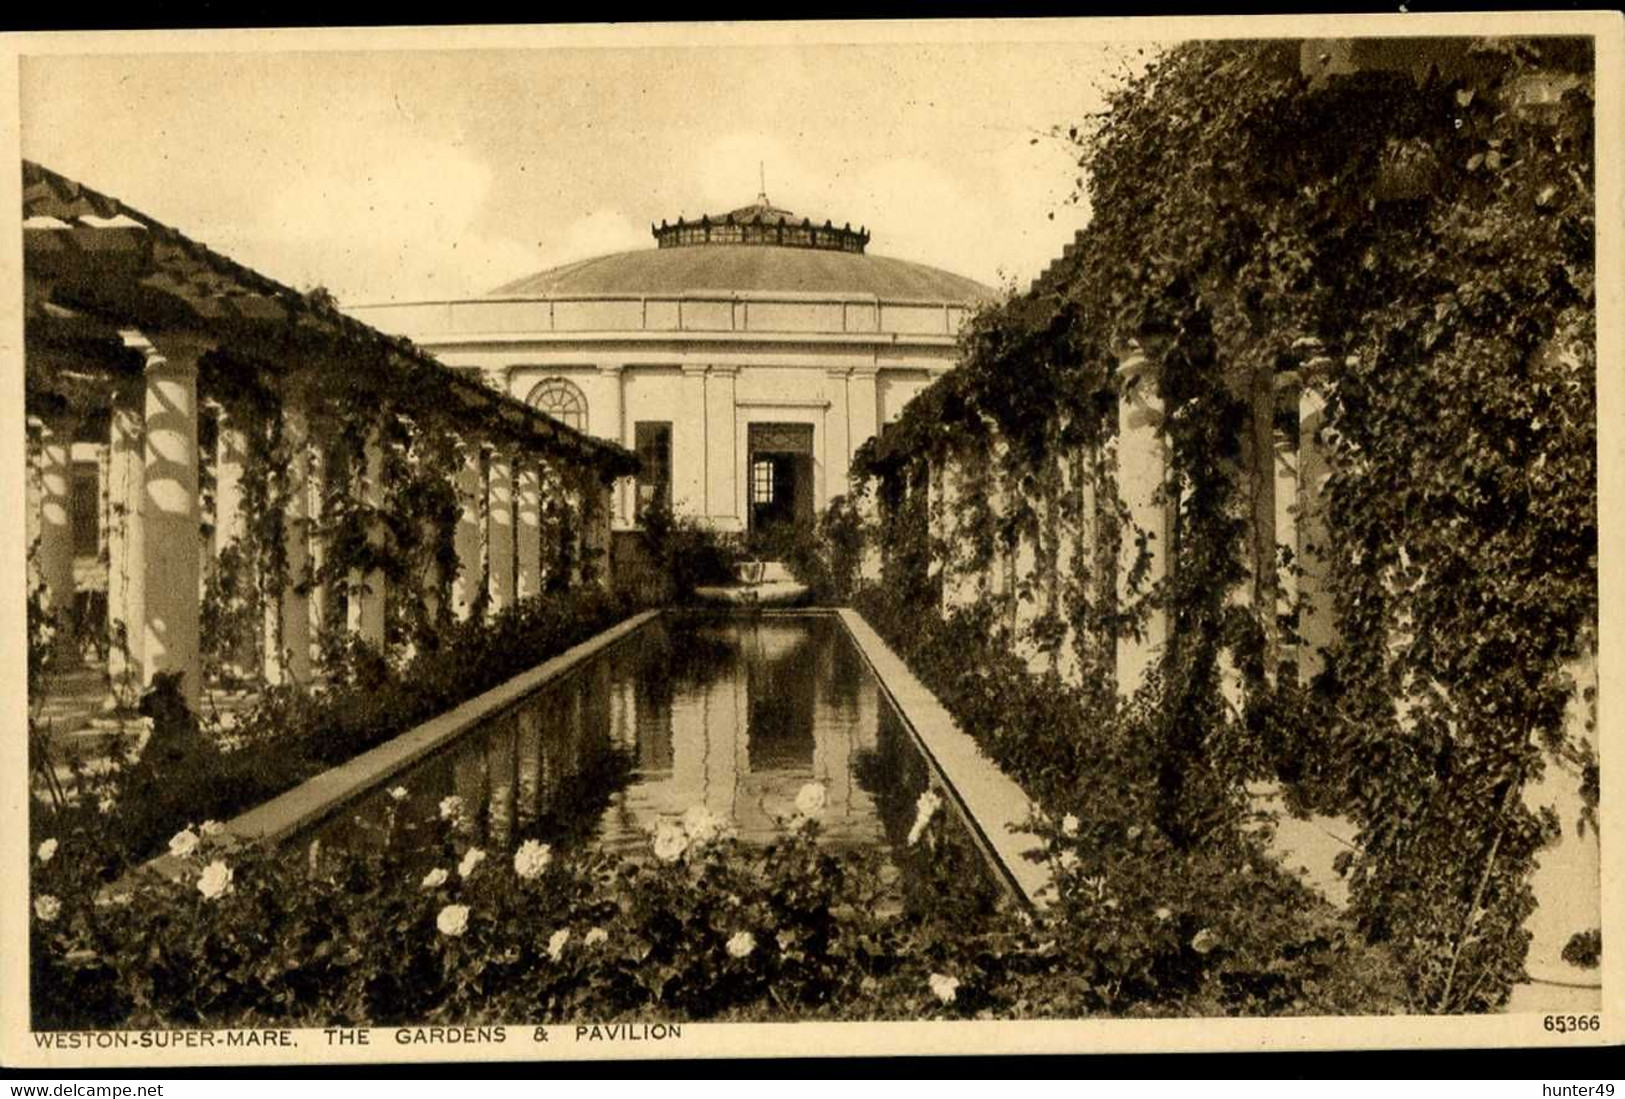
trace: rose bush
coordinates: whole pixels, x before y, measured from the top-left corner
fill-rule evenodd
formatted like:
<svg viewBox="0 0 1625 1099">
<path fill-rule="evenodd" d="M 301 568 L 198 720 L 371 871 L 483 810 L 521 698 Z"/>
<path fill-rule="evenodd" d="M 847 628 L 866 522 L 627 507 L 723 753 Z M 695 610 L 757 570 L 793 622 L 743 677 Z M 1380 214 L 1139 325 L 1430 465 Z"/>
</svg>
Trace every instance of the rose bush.
<svg viewBox="0 0 1625 1099">
<path fill-rule="evenodd" d="M 173 879 L 148 874 L 108 887 L 84 835 L 61 837 L 51 859 L 33 861 L 32 1006 L 37 1028 L 389 1025 L 426 1020 L 551 1022 L 574 1018 L 779 1019 L 1374 1011 L 1397 1005 L 1379 986 L 1346 980 L 1346 956 L 1360 951 L 1314 917 L 1307 897 L 1262 864 L 1231 868 L 1222 856 L 1192 860 L 1170 878 L 1166 841 L 1147 828 L 1128 841 L 1118 824 L 1079 810 L 1076 834 L 1054 829 L 1048 857 L 1073 856 L 1077 869 L 1058 871 L 1058 898 L 1036 916 L 1012 905 L 963 919 L 965 840 L 934 810 L 906 859 L 913 893 L 884 851 L 835 852 L 822 845 L 817 819 L 802 820 L 765 848 L 742 847 L 722 823 L 693 815 L 703 838 L 668 820 L 660 831 L 681 840 L 676 857 L 638 856 L 548 852 L 530 837 L 464 875 L 450 872 L 477 851 L 452 821 L 394 819 L 368 851 L 260 850 L 223 835 L 200 835 Z M 415 870 L 426 852 L 437 863 L 425 878 Z"/>
</svg>

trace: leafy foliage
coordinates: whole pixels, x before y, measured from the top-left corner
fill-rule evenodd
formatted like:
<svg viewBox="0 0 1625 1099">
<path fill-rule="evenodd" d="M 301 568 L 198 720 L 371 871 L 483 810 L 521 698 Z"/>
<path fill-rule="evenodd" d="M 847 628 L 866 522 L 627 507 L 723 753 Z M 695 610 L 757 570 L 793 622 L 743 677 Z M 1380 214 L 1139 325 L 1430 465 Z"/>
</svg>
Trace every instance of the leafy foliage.
<svg viewBox="0 0 1625 1099">
<path fill-rule="evenodd" d="M 153 877 L 106 888 L 95 874 L 97 835 L 76 828 L 34 864 L 30 945 L 34 1026 L 60 1028 L 556 1022 L 580 1019 L 845 1019 L 1382 1010 L 1392 1004 L 1379 989 L 1338 979 L 1339 947 L 1291 915 L 1210 926 L 1211 908 L 1251 894 L 1281 913 L 1297 911 L 1284 888 L 1218 870 L 1175 899 L 1169 879 L 1141 875 L 1132 884 L 1063 869 L 1062 898 L 1052 913 L 1034 919 L 1013 911 L 963 919 L 964 881 L 938 847 L 951 842 L 938 815 L 918 842 L 917 883 L 905 897 L 898 866 L 880 852 L 833 852 L 819 844 L 817 824 L 806 824 L 755 850 L 725 838 L 689 842 L 671 859 L 594 854 L 493 851 L 476 865 L 458 823 L 388 817 L 376 842 L 360 853 L 242 849 L 199 828 L 174 880 Z M 1154 839 L 1111 863 L 1114 873 L 1158 854 Z M 1287 922 L 1298 927 L 1290 949 L 1278 951 L 1265 942 Z M 1073 840 L 1057 836 L 1055 856 L 1063 859 Z M 425 852 L 438 872 L 422 874 Z"/>
<path fill-rule="evenodd" d="M 1145 591 L 1139 565 L 1118 563 L 1128 598 L 1115 605 L 1088 553 L 1076 554 L 1061 611 L 1086 662 L 1092 636 L 1108 650 L 1154 607 L 1168 618 L 1171 644 L 1151 691 L 1143 751 L 1156 774 L 1158 824 L 1182 847 L 1223 832 L 1245 779 L 1278 767 L 1300 782 L 1298 794 L 1358 821 L 1360 852 L 1349 865 L 1354 911 L 1368 937 L 1391 944 L 1405 964 L 1415 1008 L 1444 1012 L 1494 1008 L 1521 976 L 1533 863 L 1560 823 L 1523 805 L 1551 753 L 1596 765 L 1564 718 L 1596 624 L 1595 307 L 1592 55 L 1585 40 L 1459 40 L 1399 51 L 1361 41 L 1341 64 L 1310 66 L 1314 42 L 1191 42 L 1163 52 L 1111 97 L 1106 112 L 1073 129 L 1094 215 L 1073 251 L 1029 293 L 987 309 L 964 335 L 961 367 L 925 391 L 896 425 L 857 456 L 855 474 L 876 479 L 886 588 L 912 605 L 937 604 L 955 563 L 932 533 L 928 485 L 956 467 L 967 570 L 981 573 L 1022 544 L 1044 546 L 1046 493 L 1078 449 L 1112 462 L 1117 357 L 1134 348 L 1146 354 L 1170 466 L 1164 497 L 1174 511 L 1168 580 Z M 1276 432 L 1325 451 L 1333 471 L 1323 494 L 1338 641 L 1313 684 L 1280 672 L 1307 610 L 1276 616 L 1280 581 L 1303 563 L 1280 560 L 1247 517 L 1260 511 Z M 1128 527 L 1119 501 L 1106 501 L 1098 530 L 1105 546 L 1148 548 L 1153 533 Z M 1326 411 L 1317 433 L 1275 398 L 1296 384 L 1321 395 Z M 1242 685 L 1239 709 L 1219 689 L 1226 673 Z M 981 627 L 1021 642 L 996 612 Z M 1002 598 L 1022 600 L 1031 587 L 1018 581 Z"/>
</svg>

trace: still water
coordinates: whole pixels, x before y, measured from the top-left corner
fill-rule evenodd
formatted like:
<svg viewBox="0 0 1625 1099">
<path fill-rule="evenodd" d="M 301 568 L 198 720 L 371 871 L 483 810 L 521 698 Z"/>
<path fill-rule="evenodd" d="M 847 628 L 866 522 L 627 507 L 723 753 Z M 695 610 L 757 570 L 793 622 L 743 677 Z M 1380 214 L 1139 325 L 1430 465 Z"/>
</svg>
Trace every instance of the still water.
<svg viewBox="0 0 1625 1099">
<path fill-rule="evenodd" d="M 730 821 L 743 843 L 764 843 L 778 833 L 804 783 L 823 783 L 829 800 L 820 818 L 826 843 L 842 847 L 885 845 L 899 851 L 915 818 L 915 802 L 928 783 L 927 767 L 869 669 L 836 617 L 813 615 L 715 617 L 666 614 L 388 783 L 409 791 L 397 810 L 424 818 L 434 815 L 443 796 L 461 796 L 481 841 L 500 850 L 532 836 L 557 845 L 589 844 L 620 853 L 646 852 L 654 825 L 701 804 Z M 361 843 L 393 802 L 379 790 L 304 836 L 343 846 Z"/>
</svg>

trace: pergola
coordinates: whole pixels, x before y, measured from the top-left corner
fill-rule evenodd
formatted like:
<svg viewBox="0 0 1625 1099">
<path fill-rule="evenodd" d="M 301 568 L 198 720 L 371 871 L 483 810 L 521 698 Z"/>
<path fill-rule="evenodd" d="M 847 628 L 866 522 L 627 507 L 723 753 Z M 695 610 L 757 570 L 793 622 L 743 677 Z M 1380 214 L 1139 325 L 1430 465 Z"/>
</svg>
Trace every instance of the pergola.
<svg viewBox="0 0 1625 1099">
<path fill-rule="evenodd" d="M 198 627 L 205 581 L 229 549 L 250 547 L 261 564 L 256 579 L 264 622 L 256 672 L 272 683 L 309 679 L 317 634 L 337 607 L 354 637 L 387 651 L 386 610 L 437 622 L 494 612 L 547 587 L 609 582 L 609 495 L 615 479 L 636 472 L 636 458 L 620 446 L 592 438 L 450 369 L 406 340 L 385 335 L 338 311 L 324 293 L 297 292 L 96 191 L 25 160 L 23 197 L 26 401 L 30 432 L 29 538 L 37 576 L 62 627 L 75 601 L 74 552 L 68 513 L 73 444 L 95 446 L 102 499 L 109 636 L 122 637 L 109 670 L 144 687 L 159 673 L 180 673 L 184 694 L 195 705 L 202 682 Z M 413 492 L 455 491 L 456 507 L 442 516 L 426 511 L 419 531 L 391 528 L 390 502 L 405 480 Z M 399 558 L 422 564 L 390 608 L 390 571 L 404 583 Z M 340 579 L 333 574 L 345 560 L 355 566 Z"/>
</svg>

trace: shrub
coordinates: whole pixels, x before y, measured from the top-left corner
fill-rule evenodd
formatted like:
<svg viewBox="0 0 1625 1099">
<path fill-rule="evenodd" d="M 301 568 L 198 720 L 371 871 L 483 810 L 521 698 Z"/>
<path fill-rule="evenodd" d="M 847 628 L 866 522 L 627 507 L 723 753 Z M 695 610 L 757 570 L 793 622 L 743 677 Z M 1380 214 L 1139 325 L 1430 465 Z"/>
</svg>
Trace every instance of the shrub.
<svg viewBox="0 0 1625 1099">
<path fill-rule="evenodd" d="M 1564 961 L 1579 968 L 1590 969 L 1598 968 L 1601 963 L 1602 937 L 1600 928 L 1593 928 L 1585 931 L 1575 933 L 1564 946 L 1561 956 Z"/>
<path fill-rule="evenodd" d="M 681 603 L 691 601 L 696 587 L 731 583 L 734 578 L 734 566 L 739 557 L 725 537 L 692 517 L 674 515 L 664 503 L 650 506 L 641 513 L 643 548 L 662 583 L 659 601 Z"/>
<path fill-rule="evenodd" d="M 1381 1010 L 1393 1005 L 1379 990 L 1338 978 L 1338 946 L 1300 918 L 1301 896 L 1205 856 L 1192 856 L 1187 879 L 1166 876 L 1166 843 L 1147 831 L 1133 837 L 1056 824 L 1049 855 L 1060 863 L 1060 900 L 1036 918 L 1008 908 L 968 919 L 954 902 L 965 886 L 941 848 L 959 843 L 937 813 L 903 851 L 917 875 L 915 903 L 905 903 L 898 866 L 881 852 L 834 852 L 820 845 L 816 823 L 802 823 L 761 849 L 673 825 L 662 857 L 546 852 L 532 841 L 471 865 L 469 841 L 457 823 L 386 818 L 367 850 L 321 854 L 242 848 L 201 828 L 176 880 L 150 878 L 109 891 L 92 871 L 98 861 L 85 834 L 66 835 L 46 859 L 35 857 L 30 945 L 35 1028 L 403 1024 L 424 1021 L 551 1023 L 576 1018 L 700 1019 L 901 1018 Z M 1106 862 L 1069 866 L 1068 853 L 1098 846 Z M 420 869 L 424 851 L 435 853 L 433 878 Z"/>
<path fill-rule="evenodd" d="M 1171 1000 L 1196 1013 L 1292 1012 L 1329 994 L 1350 1003 L 1391 1004 L 1401 983 L 1388 952 L 1372 948 L 1325 903 L 1282 873 L 1264 854 L 1261 835 L 1249 832 L 1240 805 L 1228 797 L 1180 814 L 1181 820 L 1201 820 L 1196 838 L 1172 835 L 1158 825 L 1164 795 L 1149 744 L 1158 733 L 1161 683 L 1155 679 L 1125 705 L 1106 692 L 1069 684 L 1052 672 L 1034 676 L 1003 642 L 994 609 L 983 602 L 956 609 L 945 618 L 906 604 L 880 585 L 861 589 L 853 603 L 992 759 L 1048 811 L 1035 827 L 1049 838 L 1059 892 L 1060 949 L 1071 959 L 1069 973 L 1088 982 L 1078 993 L 1094 1011 L 1139 1011 Z M 1203 951 L 1190 945 L 1201 934 Z"/>
<path fill-rule="evenodd" d="M 854 595 L 863 546 L 862 524 L 856 508 L 846 496 L 833 498 L 812 526 L 796 524 L 778 528 L 769 535 L 756 539 L 755 550 L 762 557 L 782 561 L 797 580 L 808 587 L 811 600 L 817 603 L 845 603 Z"/>
</svg>

